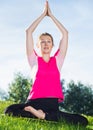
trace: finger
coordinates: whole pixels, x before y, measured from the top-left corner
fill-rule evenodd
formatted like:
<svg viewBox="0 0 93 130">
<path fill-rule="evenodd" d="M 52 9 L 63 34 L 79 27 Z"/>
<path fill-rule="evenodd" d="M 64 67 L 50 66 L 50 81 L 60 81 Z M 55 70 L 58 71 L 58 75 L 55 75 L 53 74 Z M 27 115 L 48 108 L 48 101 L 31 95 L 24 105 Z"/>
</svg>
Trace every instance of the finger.
<svg viewBox="0 0 93 130">
<path fill-rule="evenodd" d="M 46 5 L 48 8 L 48 1 L 46 0 Z"/>
</svg>

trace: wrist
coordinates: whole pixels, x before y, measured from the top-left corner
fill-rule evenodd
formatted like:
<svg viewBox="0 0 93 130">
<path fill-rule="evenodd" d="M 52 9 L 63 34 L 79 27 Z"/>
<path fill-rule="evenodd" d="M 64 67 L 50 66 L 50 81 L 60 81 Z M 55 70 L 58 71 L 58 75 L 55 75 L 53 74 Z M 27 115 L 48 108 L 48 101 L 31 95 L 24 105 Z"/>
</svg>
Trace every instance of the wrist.
<svg viewBox="0 0 93 130">
<path fill-rule="evenodd" d="M 43 18 L 46 16 L 46 13 L 44 12 L 41 14 Z"/>
</svg>

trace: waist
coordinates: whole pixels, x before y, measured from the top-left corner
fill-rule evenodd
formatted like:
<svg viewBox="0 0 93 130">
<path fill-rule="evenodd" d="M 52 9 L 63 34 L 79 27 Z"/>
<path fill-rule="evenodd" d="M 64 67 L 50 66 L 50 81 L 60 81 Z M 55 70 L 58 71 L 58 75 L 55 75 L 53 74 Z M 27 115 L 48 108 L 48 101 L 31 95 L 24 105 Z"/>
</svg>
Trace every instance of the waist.
<svg viewBox="0 0 93 130">
<path fill-rule="evenodd" d="M 32 106 L 37 109 L 42 109 L 44 111 L 57 111 L 58 109 L 58 98 L 39 98 L 35 99 L 31 99 L 27 100 L 27 104 L 28 104 Z"/>
<path fill-rule="evenodd" d="M 52 98 L 48 97 L 50 98 L 43 98 L 31 99 L 27 100 L 27 102 L 31 102 L 29 101 L 34 102 L 32 101 L 41 102 L 45 102 L 43 103 L 48 102 L 52 103 L 50 102 L 58 103 L 58 98 Z"/>
</svg>

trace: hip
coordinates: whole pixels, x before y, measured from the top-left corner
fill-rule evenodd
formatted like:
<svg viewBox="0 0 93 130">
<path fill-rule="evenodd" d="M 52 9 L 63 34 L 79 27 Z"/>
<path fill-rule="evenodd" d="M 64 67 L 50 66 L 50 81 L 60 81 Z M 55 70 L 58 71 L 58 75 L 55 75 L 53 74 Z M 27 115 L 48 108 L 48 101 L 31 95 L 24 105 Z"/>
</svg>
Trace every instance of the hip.
<svg viewBox="0 0 93 130">
<path fill-rule="evenodd" d="M 36 109 L 41 109 L 46 112 L 53 111 L 58 111 L 58 98 L 36 98 L 38 99 L 33 99 L 27 100 L 26 105 L 29 106 L 27 105 L 34 107 Z"/>
</svg>

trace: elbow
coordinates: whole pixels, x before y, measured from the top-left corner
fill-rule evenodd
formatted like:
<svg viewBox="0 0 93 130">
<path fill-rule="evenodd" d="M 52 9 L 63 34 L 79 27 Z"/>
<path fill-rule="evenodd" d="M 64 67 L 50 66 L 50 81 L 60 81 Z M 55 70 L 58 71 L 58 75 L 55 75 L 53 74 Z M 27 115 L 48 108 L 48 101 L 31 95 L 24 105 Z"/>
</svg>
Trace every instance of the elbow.
<svg viewBox="0 0 93 130">
<path fill-rule="evenodd" d="M 63 36 L 68 36 L 68 32 L 65 28 L 64 30 L 61 30 L 62 37 Z"/>
<path fill-rule="evenodd" d="M 26 34 L 29 35 L 30 33 L 30 36 L 33 32 L 34 31 L 28 28 L 26 31 Z"/>
<path fill-rule="evenodd" d="M 64 36 L 68 37 L 68 31 L 66 29 L 63 33 L 63 37 Z"/>
<path fill-rule="evenodd" d="M 67 35 L 68 35 L 68 31 L 66 29 L 64 33 Z"/>
<path fill-rule="evenodd" d="M 62 31 L 62 39 L 64 37 L 68 37 L 68 31 L 66 29 L 63 33 Z"/>
<path fill-rule="evenodd" d="M 25 32 L 26 32 L 27 35 L 28 33 L 28 29 L 27 28 Z"/>
</svg>

